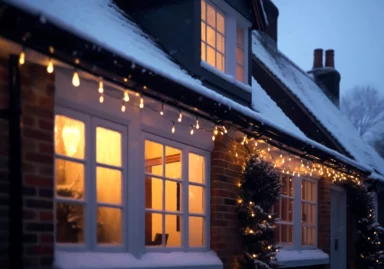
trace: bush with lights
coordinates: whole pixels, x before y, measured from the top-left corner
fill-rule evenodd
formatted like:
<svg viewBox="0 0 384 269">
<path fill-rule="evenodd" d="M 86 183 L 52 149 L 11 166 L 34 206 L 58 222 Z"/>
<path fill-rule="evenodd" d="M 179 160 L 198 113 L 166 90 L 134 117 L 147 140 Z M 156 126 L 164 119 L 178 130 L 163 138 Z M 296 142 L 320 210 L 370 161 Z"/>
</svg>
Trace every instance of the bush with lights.
<svg viewBox="0 0 384 269">
<path fill-rule="evenodd" d="M 280 175 L 276 173 L 274 168 L 270 163 L 263 160 L 256 154 L 251 154 L 246 160 L 241 177 L 239 207 L 238 206 L 239 218 L 244 246 L 244 255 L 238 261 L 238 268 L 269 269 L 278 267 L 277 261 L 275 257 L 278 249 L 274 243 L 275 217 L 269 211 L 279 198 L 281 190 Z"/>
<path fill-rule="evenodd" d="M 370 182 L 365 182 L 365 185 L 361 184 L 357 184 L 352 181 L 343 181 L 338 184 L 345 188 L 347 192 L 349 202 L 349 206 L 353 208 L 353 213 L 356 219 L 356 223 L 357 237 L 355 242 L 357 253 L 357 268 L 377 269 L 384 268 L 384 229 L 376 222 L 372 195 L 374 187 Z"/>
</svg>

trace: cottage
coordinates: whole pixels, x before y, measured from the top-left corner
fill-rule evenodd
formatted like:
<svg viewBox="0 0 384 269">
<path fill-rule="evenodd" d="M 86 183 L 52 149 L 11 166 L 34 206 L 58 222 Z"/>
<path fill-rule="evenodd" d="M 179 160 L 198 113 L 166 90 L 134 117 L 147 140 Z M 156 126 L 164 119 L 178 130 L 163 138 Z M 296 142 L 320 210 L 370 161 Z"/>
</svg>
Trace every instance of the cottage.
<svg viewBox="0 0 384 269">
<path fill-rule="evenodd" d="M 116 269 L 141 268 L 238 268 L 241 257 L 247 257 L 261 269 L 257 254 L 248 252 L 243 239 L 250 234 L 240 229 L 237 208 L 242 204 L 240 182 L 242 168 L 248 152 L 257 152 L 259 158 L 273 166 L 282 183 L 281 195 L 268 215 L 278 220 L 273 226 L 275 243 L 263 247 L 276 252 L 269 256 L 272 264 L 287 268 L 354 268 L 365 261 L 381 267 L 379 227 L 371 227 L 359 237 L 355 223 L 360 221 L 352 208 L 353 200 L 345 189 L 334 183 L 350 182 L 356 186 L 384 185 L 384 161 L 369 147 L 341 114 L 337 107 L 340 75 L 335 68 L 333 51 L 326 51 L 326 63 L 324 68 L 322 50 L 316 50 L 313 70 L 305 73 L 278 50 L 277 37 L 278 10 L 270 0 L 173 0 L 159 1 L 87 0 L 1 0 L 0 5 L 0 179 L 0 268 Z M 355 244 L 356 240 L 371 240 L 377 253 L 370 248 L 361 254 Z M 366 215 L 373 222 L 379 210 L 372 208 Z M 379 191 L 378 202 L 384 198 Z"/>
</svg>

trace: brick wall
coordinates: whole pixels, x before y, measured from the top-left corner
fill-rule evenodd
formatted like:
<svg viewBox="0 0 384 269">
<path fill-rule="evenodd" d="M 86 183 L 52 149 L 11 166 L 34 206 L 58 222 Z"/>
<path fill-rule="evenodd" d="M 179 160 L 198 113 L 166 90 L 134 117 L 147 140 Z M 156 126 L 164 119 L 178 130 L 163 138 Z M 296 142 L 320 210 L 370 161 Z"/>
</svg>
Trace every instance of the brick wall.
<svg viewBox="0 0 384 269">
<path fill-rule="evenodd" d="M 9 204 L 9 189 L 8 152 L 8 121 L 6 118 L 0 117 L 0 268 L 8 269 L 9 242 L 8 244 L 9 225 L 8 220 L 9 210 L 8 212 Z M 7 60 L 0 58 L 0 111 L 3 111 L 8 108 L 8 79 Z"/>
<path fill-rule="evenodd" d="M 23 249 L 24 253 L 23 258 L 25 268 L 52 268 L 54 248 L 53 240 L 54 236 L 53 199 L 54 179 L 53 175 L 54 167 L 53 143 L 54 107 L 54 76 L 47 74 L 45 67 L 29 63 L 20 67 L 21 77 L 21 107 L 22 111 L 21 122 L 22 171 L 23 183 Z M 7 120 L 0 119 L 0 215 L 1 216 L 7 215 L 1 213 L 7 210 L 6 203 L 3 192 L 7 193 L 7 156 L 8 140 L 2 138 L 7 136 Z M 6 83 L 8 80 L 7 73 L 8 59 L 0 59 L 0 106 L 6 106 L 8 89 Z M 1 231 L 8 226 L 0 218 L 0 236 L 4 235 Z M 0 256 L 0 262 L 5 257 Z M 0 251 L 1 255 L 6 252 Z"/>
<path fill-rule="evenodd" d="M 238 218 L 236 209 L 239 190 L 236 184 L 239 182 L 240 178 L 241 167 L 244 160 L 244 152 L 239 152 L 239 157 L 235 158 L 233 149 L 235 144 L 226 137 L 218 135 L 215 141 L 214 149 L 212 153 L 211 170 L 211 247 L 218 255 L 224 264 L 224 268 L 235 268 L 235 260 L 237 255 L 242 254 L 241 239 L 239 235 L 239 229 Z"/>
<path fill-rule="evenodd" d="M 245 152 L 239 144 L 230 140 L 225 136 L 217 136 L 212 154 L 211 169 L 211 247 L 217 254 L 224 264 L 224 268 L 236 268 L 236 257 L 242 254 L 242 245 L 241 238 L 239 234 L 239 225 L 236 210 L 239 191 L 237 185 L 244 160 Z M 320 179 L 318 185 L 318 193 L 319 197 L 318 212 L 318 246 L 324 251 L 329 254 L 330 250 L 331 202 L 331 181 L 328 179 Z M 328 269 L 329 265 L 317 265 L 319 266 L 300 267 L 303 269 Z M 239 157 L 235 157 L 234 152 L 237 144 Z"/>
</svg>

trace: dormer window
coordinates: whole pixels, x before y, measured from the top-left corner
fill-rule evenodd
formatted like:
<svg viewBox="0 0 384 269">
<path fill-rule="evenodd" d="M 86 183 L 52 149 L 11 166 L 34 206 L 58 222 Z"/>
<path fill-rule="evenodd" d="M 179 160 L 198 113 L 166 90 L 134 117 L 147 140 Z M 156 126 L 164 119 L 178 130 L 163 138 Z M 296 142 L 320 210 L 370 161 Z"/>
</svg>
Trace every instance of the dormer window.
<svg viewBox="0 0 384 269">
<path fill-rule="evenodd" d="M 232 77 L 241 82 L 247 83 L 248 79 L 248 31 L 250 24 L 244 17 L 223 0 L 201 0 L 201 56 L 202 66 L 206 68 L 227 80 Z"/>
</svg>

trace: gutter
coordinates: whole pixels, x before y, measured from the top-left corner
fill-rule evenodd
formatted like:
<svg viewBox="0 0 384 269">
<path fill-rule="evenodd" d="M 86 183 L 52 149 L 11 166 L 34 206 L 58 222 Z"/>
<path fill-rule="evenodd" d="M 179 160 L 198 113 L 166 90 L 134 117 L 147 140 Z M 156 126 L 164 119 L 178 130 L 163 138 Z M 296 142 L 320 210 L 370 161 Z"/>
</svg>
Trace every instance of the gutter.
<svg viewBox="0 0 384 269">
<path fill-rule="evenodd" d="M 21 92 L 20 73 L 18 60 L 18 56 L 15 55 L 11 55 L 9 61 L 9 179 L 10 183 L 9 204 L 9 246 L 10 244 L 9 258 L 10 268 L 23 268 L 23 229 L 22 225 L 23 219 L 22 190 L 23 185 L 22 182 L 21 137 L 21 109 L 20 100 Z"/>
<path fill-rule="evenodd" d="M 264 123 L 259 119 L 253 118 L 233 109 L 223 108 L 219 102 L 193 90 L 187 85 L 183 85 L 160 75 L 155 74 L 137 63 L 132 68 L 132 61 L 96 44 L 98 50 L 88 49 L 96 46 L 92 42 L 81 37 L 54 24 L 49 21 L 42 23 L 39 17 L 14 6 L 0 2 L 0 8 L 5 10 L 0 17 L 0 35 L 6 38 L 45 55 L 53 57 L 62 62 L 97 76 L 101 76 L 117 85 L 131 88 L 138 92 L 166 103 L 172 106 L 181 108 L 192 114 L 209 120 L 218 124 L 228 122 L 240 127 L 241 131 L 253 137 L 262 135 L 273 139 L 279 145 L 289 145 L 303 152 L 306 157 L 310 159 L 309 155 L 319 157 L 322 163 L 335 168 L 341 162 L 343 167 L 368 175 L 372 171 L 349 159 L 344 160 L 344 156 L 324 147 L 315 146 L 284 131 L 279 128 Z M 133 84 L 127 85 L 122 82 L 129 75 Z M 56 48 L 53 56 L 49 50 L 50 46 Z M 75 64 L 75 56 L 80 60 Z M 12 28 L 6 26 L 12 24 Z"/>
</svg>

